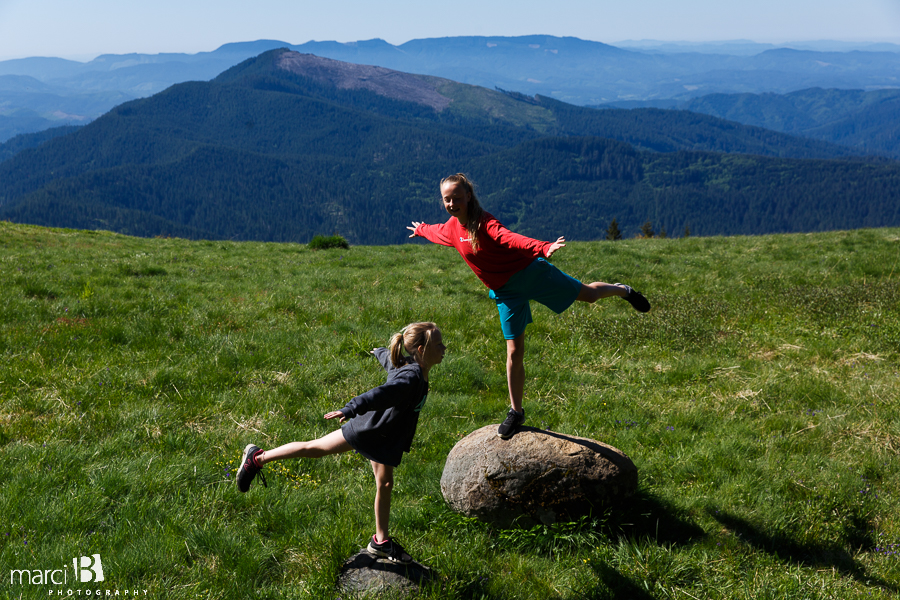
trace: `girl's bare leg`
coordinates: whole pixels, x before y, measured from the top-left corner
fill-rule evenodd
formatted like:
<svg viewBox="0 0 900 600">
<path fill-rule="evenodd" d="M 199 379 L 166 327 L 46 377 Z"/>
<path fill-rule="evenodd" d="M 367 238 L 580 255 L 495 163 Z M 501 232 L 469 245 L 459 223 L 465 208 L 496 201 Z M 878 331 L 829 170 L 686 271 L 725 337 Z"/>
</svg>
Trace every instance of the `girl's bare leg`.
<svg viewBox="0 0 900 600">
<path fill-rule="evenodd" d="M 600 299 L 613 296 L 623 297 L 627 295 L 627 291 L 624 287 L 612 284 L 601 282 L 594 282 L 590 284 L 583 284 L 576 300 L 592 303 Z"/>
<path fill-rule="evenodd" d="M 393 473 L 394 467 L 370 461 L 371 462 L 376 482 L 376 493 L 374 506 L 376 526 L 376 541 L 383 542 L 389 538 L 389 523 L 391 499 L 391 493 L 393 485 Z"/>
<path fill-rule="evenodd" d="M 522 404 L 524 393 L 525 371 L 524 365 L 525 343 L 525 334 L 524 333 L 511 340 L 507 340 L 507 373 L 510 402 L 512 409 L 520 413 L 522 412 Z"/>
<path fill-rule="evenodd" d="M 525 344 L 525 337 L 524 333 L 514 339 L 507 341 L 507 375 L 510 403 L 513 410 L 521 413 L 524 394 L 525 370 L 524 364 Z M 626 289 L 622 286 L 600 282 L 594 282 L 589 284 L 582 284 L 577 300 L 592 303 L 600 299 L 613 296 L 622 297 L 627 295 Z"/>
<path fill-rule="evenodd" d="M 257 460 L 261 465 L 274 460 L 280 460 L 303 457 L 308 458 L 318 458 L 329 455 L 349 451 L 353 449 L 345 439 L 340 428 L 316 440 L 302 442 L 292 442 L 273 449 L 264 451 L 257 456 Z"/>
</svg>

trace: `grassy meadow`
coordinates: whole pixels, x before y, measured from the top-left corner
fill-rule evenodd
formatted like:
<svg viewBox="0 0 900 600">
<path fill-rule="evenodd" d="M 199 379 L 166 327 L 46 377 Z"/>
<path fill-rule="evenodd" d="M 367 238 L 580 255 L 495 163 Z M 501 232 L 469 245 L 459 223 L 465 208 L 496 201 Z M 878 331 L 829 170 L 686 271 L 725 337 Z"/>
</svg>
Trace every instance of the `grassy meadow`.
<svg viewBox="0 0 900 600">
<path fill-rule="evenodd" d="M 456 515 L 445 506 L 438 485 L 446 455 L 457 441 L 480 426 L 501 421 L 506 412 L 505 347 L 488 293 L 452 249 L 429 245 L 313 250 L 301 245 L 148 239 L 0 223 L 0 598 L 41 598 L 85 590 L 147 590 L 148 599 L 334 598 L 339 566 L 374 534 L 374 482 L 369 463 L 355 453 L 267 466 L 268 482 L 240 495 L 233 482 L 242 449 L 250 441 L 264 447 L 320 436 L 337 426 L 321 416 L 383 380 L 383 372 L 368 352 L 410 321 L 433 320 L 441 327 L 449 352 L 431 374 L 431 389 L 412 451 L 396 471 L 391 530 L 416 560 L 432 567 L 438 576 L 421 597 L 456 599 L 810 599 L 897 598 L 900 586 L 900 229 L 757 237 L 660 239 L 568 244 L 552 261 L 578 279 L 629 283 L 649 297 L 655 310 L 642 316 L 616 298 L 577 306 L 558 316 L 536 305 L 526 353 L 528 424 L 602 441 L 627 452 L 639 469 L 640 491 L 633 501 L 574 523 L 504 532 Z M 101 554 L 106 580 L 101 584 L 81 584 L 53 585 L 9 583 L 10 569 L 63 570 L 75 557 Z"/>
</svg>

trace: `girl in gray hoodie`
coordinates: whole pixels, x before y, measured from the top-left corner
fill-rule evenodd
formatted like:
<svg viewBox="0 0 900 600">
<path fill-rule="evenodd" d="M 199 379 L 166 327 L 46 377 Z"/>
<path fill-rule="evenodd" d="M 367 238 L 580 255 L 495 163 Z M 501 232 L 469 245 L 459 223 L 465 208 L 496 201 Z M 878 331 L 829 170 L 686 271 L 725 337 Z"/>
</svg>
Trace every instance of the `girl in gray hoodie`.
<svg viewBox="0 0 900 600">
<path fill-rule="evenodd" d="M 389 537 L 389 516 L 394 467 L 399 466 L 404 451 L 409 453 L 420 413 L 427 399 L 429 370 L 442 361 L 446 349 L 440 331 L 433 322 L 412 323 L 392 336 L 389 348 L 376 348 L 372 352 L 387 372 L 387 382 L 350 400 L 343 408 L 324 414 L 325 419 L 340 419 L 342 427 L 318 439 L 304 442 L 292 442 L 266 451 L 253 444 L 246 445 L 236 479 L 238 490 L 247 492 L 257 473 L 267 485 L 261 470 L 266 462 L 302 457 L 315 458 L 355 450 L 371 462 L 376 481 L 375 513 L 376 531 L 367 547 L 369 554 L 407 565 L 412 560 L 399 543 Z"/>
</svg>

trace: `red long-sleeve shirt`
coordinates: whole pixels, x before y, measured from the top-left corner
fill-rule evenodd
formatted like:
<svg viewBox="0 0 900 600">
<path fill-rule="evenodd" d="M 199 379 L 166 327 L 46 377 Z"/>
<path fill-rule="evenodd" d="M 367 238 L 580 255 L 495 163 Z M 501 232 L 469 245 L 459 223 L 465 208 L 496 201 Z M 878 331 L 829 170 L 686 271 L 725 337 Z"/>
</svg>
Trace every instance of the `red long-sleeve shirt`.
<svg viewBox="0 0 900 600">
<path fill-rule="evenodd" d="M 482 223 L 477 235 L 479 246 L 477 253 L 473 252 L 467 231 L 455 217 L 451 217 L 446 223 L 433 225 L 423 224 L 416 228 L 415 235 L 424 237 L 434 243 L 454 247 L 479 279 L 489 288 L 496 291 L 503 287 L 512 275 L 524 269 L 539 257 L 544 257 L 551 243 L 532 239 L 510 231 L 488 212 L 482 214 Z"/>
</svg>

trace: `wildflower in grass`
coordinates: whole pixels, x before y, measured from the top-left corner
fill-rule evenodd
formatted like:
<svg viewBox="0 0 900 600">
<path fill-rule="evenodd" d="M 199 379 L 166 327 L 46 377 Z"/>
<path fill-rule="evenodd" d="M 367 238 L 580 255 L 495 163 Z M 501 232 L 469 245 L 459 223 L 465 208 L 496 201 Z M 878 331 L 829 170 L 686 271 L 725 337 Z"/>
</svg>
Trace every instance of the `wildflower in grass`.
<svg viewBox="0 0 900 600">
<path fill-rule="evenodd" d="M 275 474 L 280 475 L 292 483 L 296 489 L 303 487 L 317 487 L 320 482 L 312 477 L 309 473 L 296 473 L 292 471 L 283 464 L 279 463 L 272 466 L 272 470 Z"/>
</svg>

